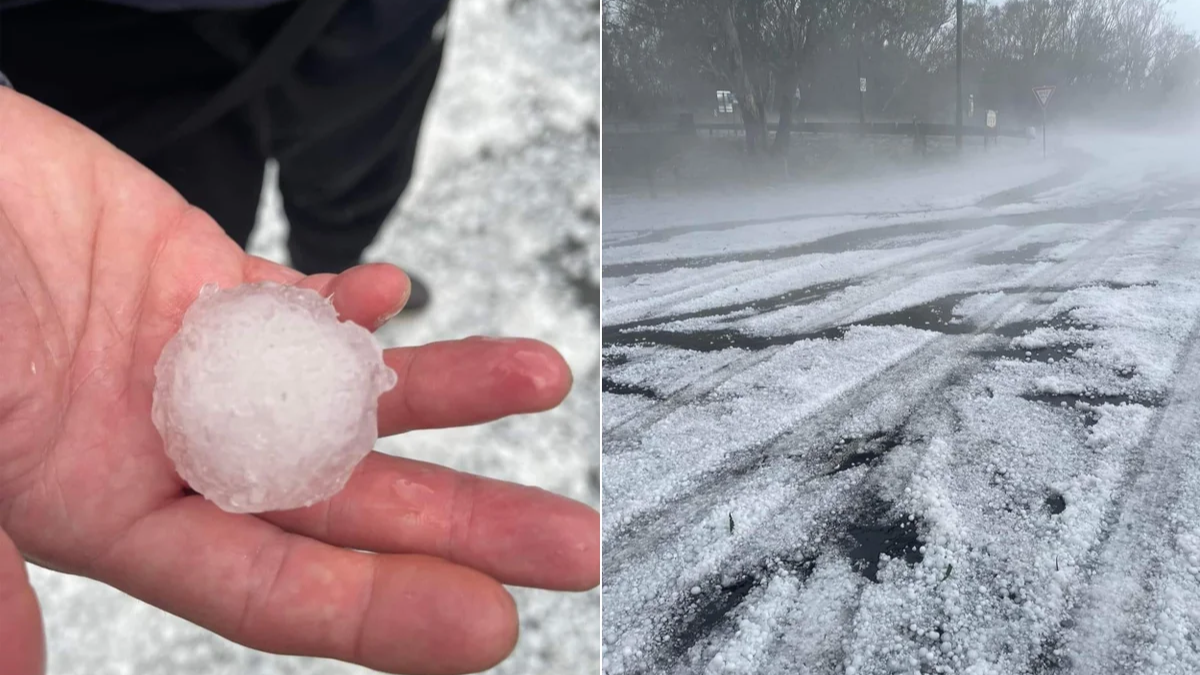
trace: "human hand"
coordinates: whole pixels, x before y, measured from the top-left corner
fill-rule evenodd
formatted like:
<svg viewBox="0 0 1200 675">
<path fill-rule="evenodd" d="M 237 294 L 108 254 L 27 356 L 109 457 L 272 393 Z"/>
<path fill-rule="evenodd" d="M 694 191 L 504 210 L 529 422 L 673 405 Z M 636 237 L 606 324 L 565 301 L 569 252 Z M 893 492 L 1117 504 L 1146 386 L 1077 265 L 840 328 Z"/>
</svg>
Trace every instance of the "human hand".
<svg viewBox="0 0 1200 675">
<path fill-rule="evenodd" d="M 17 675 L 39 671 L 43 657 L 36 601 L 4 531 L 28 560 L 52 569 L 92 577 L 245 645 L 270 652 L 331 657 L 394 673 L 457 673 L 486 669 L 509 654 L 518 635 L 515 605 L 502 584 L 562 590 L 588 590 L 599 583 L 599 515 L 587 506 L 535 489 L 462 474 L 435 465 L 373 453 L 362 462 L 341 494 L 309 508 L 254 516 L 229 514 L 187 489 L 167 458 L 150 417 L 155 361 L 202 285 L 213 281 L 223 287 L 263 280 L 297 284 L 332 296 L 341 317 L 373 330 L 403 305 L 408 281 L 394 266 L 366 264 L 341 275 L 307 276 L 242 252 L 207 215 L 191 207 L 161 180 L 81 126 L 19 94 L 0 88 L 0 653 L 19 654 Z M 476 338 L 384 352 L 400 382 L 378 402 L 380 435 L 471 424 L 557 406 L 571 386 L 568 368 L 552 347 L 530 340 L 494 341 Z"/>
</svg>

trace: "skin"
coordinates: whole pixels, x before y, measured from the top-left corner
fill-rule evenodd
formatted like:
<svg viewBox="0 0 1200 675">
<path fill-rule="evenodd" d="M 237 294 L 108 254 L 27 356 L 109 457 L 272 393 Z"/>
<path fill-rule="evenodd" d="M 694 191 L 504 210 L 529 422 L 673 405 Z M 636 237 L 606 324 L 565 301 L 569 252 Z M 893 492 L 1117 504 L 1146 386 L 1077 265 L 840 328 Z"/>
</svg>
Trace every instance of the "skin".
<svg viewBox="0 0 1200 675">
<path fill-rule="evenodd" d="M 263 280 L 295 284 L 331 295 L 342 318 L 374 329 L 401 308 L 408 294 L 408 278 L 392 265 L 363 265 L 340 275 L 306 276 L 245 253 L 203 212 L 188 205 L 169 185 L 80 125 L 15 92 L 0 88 L 0 646 L 8 674 L 27 675 L 44 672 L 45 652 L 37 600 L 25 574 L 24 561 L 96 579 L 247 646 L 272 652 L 335 658 L 392 673 L 465 673 L 489 668 L 509 655 L 517 638 L 517 613 L 504 584 L 568 591 L 590 590 L 599 583 L 599 514 L 582 504 L 537 489 L 466 475 L 435 465 L 371 453 L 338 497 L 310 508 L 252 516 L 229 514 L 187 490 L 166 456 L 150 418 L 154 364 L 204 282 L 228 286 Z M 511 415 L 547 410 L 561 403 L 572 383 L 568 367 L 555 349 L 535 341 L 473 338 L 386 351 L 386 362 L 399 374 L 399 384 L 380 399 L 380 435 L 475 424 Z"/>
</svg>

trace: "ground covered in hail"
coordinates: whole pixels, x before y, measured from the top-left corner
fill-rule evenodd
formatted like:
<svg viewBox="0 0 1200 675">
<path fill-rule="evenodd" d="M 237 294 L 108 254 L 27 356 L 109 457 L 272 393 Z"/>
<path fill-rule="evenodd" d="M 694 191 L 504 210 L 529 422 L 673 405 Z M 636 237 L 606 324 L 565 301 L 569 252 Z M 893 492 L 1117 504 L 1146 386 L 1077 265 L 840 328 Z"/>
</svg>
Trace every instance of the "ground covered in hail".
<svg viewBox="0 0 1200 675">
<path fill-rule="evenodd" d="M 1044 162 L 1039 153 L 1018 150 L 861 182 L 750 193 L 604 201 L 604 667 L 606 673 L 1186 673 L 1200 671 L 1200 177 L 1196 138 L 1090 135 L 1074 137 Z"/>
</svg>

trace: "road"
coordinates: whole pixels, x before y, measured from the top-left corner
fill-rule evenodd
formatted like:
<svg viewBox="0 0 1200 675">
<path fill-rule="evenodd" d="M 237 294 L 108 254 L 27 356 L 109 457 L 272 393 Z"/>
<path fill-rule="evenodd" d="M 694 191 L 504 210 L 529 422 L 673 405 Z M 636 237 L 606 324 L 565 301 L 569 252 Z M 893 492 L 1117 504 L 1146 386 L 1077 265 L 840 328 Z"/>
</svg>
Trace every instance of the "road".
<svg viewBox="0 0 1200 675">
<path fill-rule="evenodd" d="M 1195 138 L 1090 136 L 1073 139 L 1045 162 L 1023 150 L 856 184 L 604 204 L 604 660 L 606 673 L 1183 673 L 1200 671 L 1200 239 L 1200 175 Z"/>
</svg>

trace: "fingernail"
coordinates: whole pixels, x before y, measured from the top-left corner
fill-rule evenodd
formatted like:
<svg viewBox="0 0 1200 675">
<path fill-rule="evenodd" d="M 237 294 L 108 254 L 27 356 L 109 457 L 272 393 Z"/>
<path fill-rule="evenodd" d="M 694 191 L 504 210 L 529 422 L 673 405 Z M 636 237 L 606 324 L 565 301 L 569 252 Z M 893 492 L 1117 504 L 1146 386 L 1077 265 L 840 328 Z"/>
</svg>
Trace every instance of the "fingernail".
<svg viewBox="0 0 1200 675">
<path fill-rule="evenodd" d="M 397 316 L 402 311 L 403 305 L 382 315 L 377 320 L 375 326 L 377 328 L 381 327 Z"/>
</svg>

